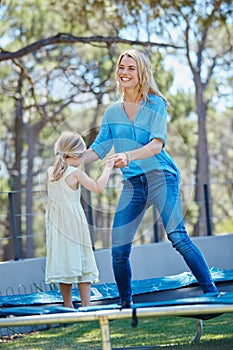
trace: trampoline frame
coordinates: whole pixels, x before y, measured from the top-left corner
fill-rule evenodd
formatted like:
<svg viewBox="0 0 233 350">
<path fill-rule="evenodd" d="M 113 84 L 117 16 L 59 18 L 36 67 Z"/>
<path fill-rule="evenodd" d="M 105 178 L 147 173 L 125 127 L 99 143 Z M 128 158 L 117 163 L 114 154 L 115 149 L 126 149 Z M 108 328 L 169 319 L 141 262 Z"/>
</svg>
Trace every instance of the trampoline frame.
<svg viewBox="0 0 233 350">
<path fill-rule="evenodd" d="M 0 327 L 26 326 L 35 325 L 77 323 L 83 321 L 99 321 L 101 332 L 102 346 L 102 350 L 111 350 L 110 326 L 109 321 L 119 319 L 130 319 L 134 320 L 138 318 L 155 317 L 166 317 L 170 316 L 189 317 L 195 317 L 197 320 L 197 331 L 193 341 L 197 341 L 200 340 L 202 333 L 202 320 L 197 317 L 201 315 L 219 315 L 223 313 L 233 313 L 233 304 L 212 304 L 208 305 L 202 304 L 152 307 L 143 307 L 137 308 L 137 304 L 134 304 L 133 308 L 125 309 L 114 309 L 102 310 L 92 311 L 82 311 L 42 315 L 24 316 L 10 316 L 0 319 Z"/>
</svg>

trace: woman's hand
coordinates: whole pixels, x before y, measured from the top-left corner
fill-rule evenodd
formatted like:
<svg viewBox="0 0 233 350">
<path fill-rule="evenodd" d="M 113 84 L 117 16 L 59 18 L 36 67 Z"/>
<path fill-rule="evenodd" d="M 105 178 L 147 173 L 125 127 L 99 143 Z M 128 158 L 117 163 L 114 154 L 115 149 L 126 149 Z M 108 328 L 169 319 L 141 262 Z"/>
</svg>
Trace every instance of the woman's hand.
<svg viewBox="0 0 233 350">
<path fill-rule="evenodd" d="M 114 168 L 120 168 L 128 166 L 129 163 L 128 158 L 126 153 L 118 153 L 108 158 L 114 160 Z"/>
</svg>

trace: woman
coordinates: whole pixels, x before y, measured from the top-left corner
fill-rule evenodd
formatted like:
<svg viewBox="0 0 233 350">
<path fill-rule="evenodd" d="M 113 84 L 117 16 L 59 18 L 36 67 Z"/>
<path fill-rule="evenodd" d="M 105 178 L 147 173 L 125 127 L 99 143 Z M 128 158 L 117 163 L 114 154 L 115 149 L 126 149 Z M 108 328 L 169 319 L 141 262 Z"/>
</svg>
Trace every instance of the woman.
<svg viewBox="0 0 233 350">
<path fill-rule="evenodd" d="M 120 167 L 123 175 L 123 188 L 114 218 L 112 233 L 112 259 L 114 273 L 119 292 L 121 307 L 129 307 L 132 300 L 130 254 L 134 236 L 147 208 L 153 205 L 159 210 L 167 235 L 173 246 L 182 256 L 202 287 L 205 293 L 218 291 L 213 281 L 207 264 L 202 254 L 189 238 L 184 225 L 181 200 L 179 190 L 179 171 L 174 161 L 165 151 L 167 122 L 166 117 L 166 101 L 160 92 L 154 79 L 151 63 L 146 53 L 140 50 L 130 49 L 121 54 L 118 60 L 116 70 L 116 77 L 117 89 L 120 95 L 120 100 L 109 107 L 105 112 L 99 134 L 87 153 L 86 162 L 104 158 L 113 145 L 117 153 L 112 157 L 115 161 L 115 167 Z"/>
</svg>

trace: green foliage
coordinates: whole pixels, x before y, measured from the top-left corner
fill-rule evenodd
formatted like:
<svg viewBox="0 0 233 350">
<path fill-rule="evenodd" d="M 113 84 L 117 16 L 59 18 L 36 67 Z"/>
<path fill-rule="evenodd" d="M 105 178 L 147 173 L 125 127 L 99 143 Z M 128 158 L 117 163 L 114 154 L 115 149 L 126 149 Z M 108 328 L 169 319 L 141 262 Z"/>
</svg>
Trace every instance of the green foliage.
<svg viewBox="0 0 233 350">
<path fill-rule="evenodd" d="M 0 176 L 0 192 L 6 192 L 10 191 L 9 180 L 6 178 L 2 177 L 2 179 Z"/>
<path fill-rule="evenodd" d="M 215 79 L 209 80 L 204 95 L 207 108 L 208 136 L 210 143 L 210 156 L 211 174 L 216 182 L 230 180 L 232 157 L 230 143 L 230 132 L 224 135 L 224 130 L 231 130 L 231 112 L 224 111 L 225 106 L 232 106 L 232 77 L 230 68 L 232 63 L 232 54 L 228 44 L 230 38 L 232 1 L 225 1 L 197 0 L 193 1 L 147 0 L 148 1 L 74 0 L 62 2 L 51 0 L 25 0 L 21 2 L 13 0 L 2 5 L 2 18 L 0 30 L 1 44 L 2 49 L 13 52 L 21 49 L 25 52 L 22 58 L 1 62 L 0 76 L 2 83 L 0 89 L 1 116 L 0 121 L 0 130 L 4 147 L 4 161 L 18 186 L 25 190 L 29 176 L 33 176 L 32 189 L 44 188 L 44 176 L 46 168 L 53 160 L 53 145 L 60 132 L 65 129 L 74 129 L 81 133 L 89 147 L 95 137 L 106 105 L 116 99 L 114 76 L 115 64 L 119 53 L 133 45 L 118 43 L 73 43 L 39 46 L 40 40 L 62 33 L 67 33 L 71 36 L 80 36 L 85 37 L 102 35 L 107 38 L 114 36 L 121 38 L 157 42 L 158 46 L 136 46 L 149 52 L 153 64 L 155 77 L 162 92 L 170 102 L 167 150 L 173 155 L 181 170 L 183 182 L 190 182 L 196 165 L 195 148 L 198 143 L 198 132 L 195 96 L 193 90 L 187 91 L 185 80 L 183 90 L 174 90 L 173 79 L 177 72 L 164 67 L 167 54 L 178 60 L 189 52 L 195 73 L 201 66 L 201 77 L 204 82 L 214 63 L 219 63 L 214 67 Z M 35 199 L 32 210 L 42 215 L 34 221 L 34 230 L 43 235 L 39 238 L 35 235 L 36 255 L 44 254 L 43 204 Z M 183 195 L 187 202 L 185 210 L 192 224 L 196 217 L 196 207 L 190 202 L 191 192 L 182 187 Z M 109 189 L 101 203 L 94 199 L 95 209 L 100 205 L 104 206 L 116 200 L 116 192 Z M 225 211 L 231 215 L 230 204 L 225 207 L 222 199 L 218 198 L 214 205 L 214 211 L 221 215 Z M 190 42 L 186 52 L 172 47 L 166 47 L 166 42 L 180 47 L 185 45 L 185 24 L 188 24 Z M 34 52 L 29 54 L 25 48 L 32 43 L 39 44 Z M 223 228 L 230 227 L 230 220 L 225 213 L 222 222 Z M 224 121 L 224 128 L 212 128 L 213 122 Z M 206 29 L 208 34 L 204 47 L 201 38 Z M 224 108 L 214 113 L 216 99 L 219 107 L 223 103 Z M 230 198 L 230 192 L 228 187 L 221 198 Z M 99 167 L 96 163 L 90 173 L 95 175 Z M 224 141 L 215 145 L 215 139 Z M 221 209 L 215 207 L 218 201 L 221 205 Z M 218 231 L 222 229 L 218 218 Z M 199 48 L 203 48 L 203 52 L 197 53 Z M 33 159 L 27 159 L 34 152 Z M 7 188 L 4 181 L 2 188 Z M 23 151 L 18 154 L 21 146 Z"/>
</svg>

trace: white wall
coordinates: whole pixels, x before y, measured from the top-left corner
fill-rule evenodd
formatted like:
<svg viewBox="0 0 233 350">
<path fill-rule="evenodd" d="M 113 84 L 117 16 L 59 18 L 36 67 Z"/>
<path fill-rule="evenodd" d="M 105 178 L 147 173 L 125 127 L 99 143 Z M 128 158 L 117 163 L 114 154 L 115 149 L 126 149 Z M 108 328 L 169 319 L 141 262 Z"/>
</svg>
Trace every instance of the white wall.
<svg viewBox="0 0 233 350">
<path fill-rule="evenodd" d="M 181 273 L 189 270 L 181 255 L 173 248 L 170 242 L 166 242 L 162 243 L 157 243 L 132 247 L 131 261 L 133 273 L 133 279 L 142 279 L 159 277 Z M 193 242 L 201 249 L 210 267 L 216 267 L 222 269 L 233 269 L 233 234 L 226 234 L 228 235 L 223 235 L 207 237 L 196 237 L 192 238 Z M 110 250 L 96 251 L 96 258 L 100 272 L 100 279 L 102 283 L 114 281 L 111 265 L 111 254 Z"/>
<path fill-rule="evenodd" d="M 166 242 L 135 246 L 132 250 L 131 259 L 133 274 L 133 279 L 143 279 L 177 274 L 185 271 L 189 271 L 187 266 L 180 255 L 172 247 L 170 242 Z M 28 259 L 17 261 L 0 262 L 0 277 L 1 275 L 0 292 L 2 295 L 21 294 L 30 293 L 38 291 L 37 287 L 43 291 L 50 289 L 45 285 L 44 280 L 45 262 L 45 258 L 37 258 L 33 259 Z M 193 238 L 194 243 L 202 250 L 210 267 L 216 267 L 222 269 L 233 269 L 233 255 L 232 251 L 233 245 L 233 234 L 228 234 L 219 236 L 197 237 Z M 100 283 L 114 282 L 111 264 L 111 249 L 104 249 L 95 252 L 95 256 L 100 273 Z"/>
</svg>

